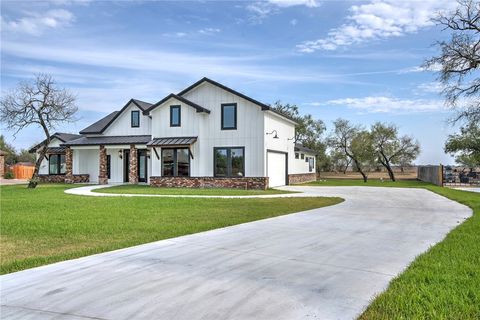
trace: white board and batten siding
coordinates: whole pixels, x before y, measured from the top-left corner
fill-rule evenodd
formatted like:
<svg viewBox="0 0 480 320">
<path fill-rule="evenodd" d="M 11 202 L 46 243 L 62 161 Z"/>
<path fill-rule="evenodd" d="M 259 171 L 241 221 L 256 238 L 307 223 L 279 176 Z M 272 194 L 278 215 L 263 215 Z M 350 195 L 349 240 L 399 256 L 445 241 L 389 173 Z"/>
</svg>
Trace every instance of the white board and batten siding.
<svg viewBox="0 0 480 320">
<path fill-rule="evenodd" d="M 264 165 L 265 158 L 264 147 L 264 127 L 263 112 L 259 106 L 209 83 L 204 83 L 184 94 L 185 98 L 209 110 L 211 114 L 197 113 L 195 109 L 189 106 L 182 106 L 182 126 L 180 130 L 169 126 L 169 104 L 163 108 L 168 115 L 159 117 L 152 116 L 153 121 L 152 128 L 152 136 L 156 137 L 160 132 L 164 136 L 198 136 L 198 140 L 193 146 L 193 152 L 194 158 L 191 162 L 191 176 L 214 176 L 214 147 L 245 147 L 245 176 L 250 177 L 265 176 Z M 237 103 L 237 130 L 221 130 L 221 104 Z M 184 127 L 196 122 L 192 128 Z M 158 161 L 156 157 L 152 157 L 152 161 Z M 159 120 L 158 128 L 163 127 L 162 129 L 156 129 Z M 159 132 L 156 130 L 164 130 Z"/>
<path fill-rule="evenodd" d="M 266 111 L 264 116 L 265 126 L 265 142 L 266 158 L 264 163 L 266 175 L 269 177 L 269 187 L 275 187 L 285 185 L 287 182 L 287 175 L 292 173 L 293 155 L 294 145 L 295 127 L 292 122 L 270 111 Z M 278 138 L 274 138 L 275 134 L 274 130 L 275 130 Z"/>
<path fill-rule="evenodd" d="M 93 183 L 98 183 L 99 167 L 99 150 L 98 146 L 93 146 L 91 147 L 72 147 L 73 155 L 73 162 L 72 166 L 73 174 L 89 174 L 89 181 Z"/>
<path fill-rule="evenodd" d="M 299 158 L 297 159 L 294 158 L 292 172 L 294 174 L 298 174 L 311 173 L 315 172 L 316 161 L 315 156 L 313 153 L 309 153 L 300 151 L 295 152 L 299 154 Z M 306 159 L 313 158 L 313 171 L 309 171 L 309 162 L 306 161 Z M 301 154 L 304 154 L 304 159 L 301 159 Z"/>
<path fill-rule="evenodd" d="M 127 107 L 105 130 L 102 135 L 107 136 L 144 135 L 151 135 L 151 120 L 149 116 L 143 115 L 142 110 L 135 105 L 132 101 Z M 140 115 L 140 126 L 131 128 L 131 111 L 139 111 Z"/>
</svg>

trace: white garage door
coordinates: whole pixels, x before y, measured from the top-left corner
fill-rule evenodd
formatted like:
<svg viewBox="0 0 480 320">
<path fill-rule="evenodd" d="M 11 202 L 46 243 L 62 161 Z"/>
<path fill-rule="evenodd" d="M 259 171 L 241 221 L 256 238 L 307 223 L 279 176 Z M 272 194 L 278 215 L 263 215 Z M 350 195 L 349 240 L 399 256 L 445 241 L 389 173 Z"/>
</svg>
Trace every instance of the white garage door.
<svg viewBox="0 0 480 320">
<path fill-rule="evenodd" d="M 286 184 L 286 154 L 267 151 L 267 174 L 269 178 L 269 187 L 273 187 L 282 186 Z"/>
</svg>

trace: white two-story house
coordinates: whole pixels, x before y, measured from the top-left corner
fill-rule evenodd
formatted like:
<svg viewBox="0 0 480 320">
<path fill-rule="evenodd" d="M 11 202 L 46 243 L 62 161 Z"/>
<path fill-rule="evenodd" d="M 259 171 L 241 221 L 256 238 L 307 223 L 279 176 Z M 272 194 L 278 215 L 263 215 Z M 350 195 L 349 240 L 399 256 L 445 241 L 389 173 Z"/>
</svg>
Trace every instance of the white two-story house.
<svg viewBox="0 0 480 320">
<path fill-rule="evenodd" d="M 111 183 L 148 183 L 153 186 L 172 187 L 226 187 L 259 189 L 315 180 L 315 152 L 294 143 L 295 122 L 273 110 L 267 105 L 207 78 L 204 78 L 176 94 L 170 94 L 154 104 L 132 99 L 121 110 L 113 112 L 81 131 L 79 135 L 56 134 L 47 148 L 47 158 L 42 162 L 40 179 L 47 181 L 88 182 L 104 184 Z M 44 146 L 40 144 L 32 150 L 37 151 Z"/>
</svg>

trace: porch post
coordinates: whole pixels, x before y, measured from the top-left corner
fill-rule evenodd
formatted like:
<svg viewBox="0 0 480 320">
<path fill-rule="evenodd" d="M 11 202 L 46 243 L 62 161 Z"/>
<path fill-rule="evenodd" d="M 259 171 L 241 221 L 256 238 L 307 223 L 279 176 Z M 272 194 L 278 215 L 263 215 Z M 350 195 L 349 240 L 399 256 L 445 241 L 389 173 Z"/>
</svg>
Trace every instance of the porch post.
<svg viewBox="0 0 480 320">
<path fill-rule="evenodd" d="M 99 172 L 98 183 L 101 184 L 108 184 L 107 167 L 107 154 L 106 149 L 104 145 L 100 145 L 99 158 Z"/>
<path fill-rule="evenodd" d="M 65 173 L 65 183 L 74 183 L 73 174 L 73 150 L 69 147 L 68 146 L 65 150 L 65 166 L 66 164 Z"/>
<path fill-rule="evenodd" d="M 138 175 L 137 156 L 137 150 L 134 145 L 130 145 L 129 165 L 129 183 L 133 184 L 137 184 L 138 182 Z"/>
</svg>

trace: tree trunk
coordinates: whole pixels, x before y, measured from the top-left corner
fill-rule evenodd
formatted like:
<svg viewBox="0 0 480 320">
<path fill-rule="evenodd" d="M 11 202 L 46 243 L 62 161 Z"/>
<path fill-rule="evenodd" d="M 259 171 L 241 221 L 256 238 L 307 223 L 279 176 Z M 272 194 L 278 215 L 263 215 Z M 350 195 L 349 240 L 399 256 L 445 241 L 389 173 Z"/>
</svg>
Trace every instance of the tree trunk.
<svg viewBox="0 0 480 320">
<path fill-rule="evenodd" d="M 358 172 L 362 175 L 364 183 L 366 183 L 368 179 L 367 175 L 364 173 L 359 163 L 356 159 L 353 159 L 354 163 L 355 161 L 355 165 L 357 168 Z"/>
<path fill-rule="evenodd" d="M 43 147 L 38 159 L 36 160 L 35 165 L 34 171 L 32 177 L 29 182 L 27 187 L 30 188 L 36 188 L 38 181 L 38 175 L 40 166 L 45 157 L 47 150 L 47 146 Z"/>
<path fill-rule="evenodd" d="M 380 163 L 385 167 L 389 175 L 390 179 L 394 182 L 396 181 L 395 178 L 394 173 L 392 169 L 388 158 L 381 152 L 380 152 L 381 158 L 380 158 L 379 159 Z M 380 159 L 383 158 L 384 161 L 382 161 L 382 159 Z"/>
</svg>

